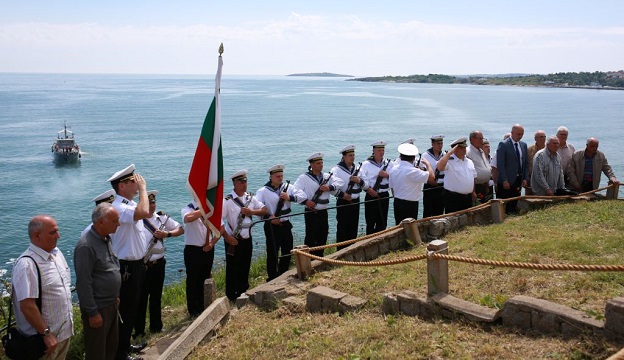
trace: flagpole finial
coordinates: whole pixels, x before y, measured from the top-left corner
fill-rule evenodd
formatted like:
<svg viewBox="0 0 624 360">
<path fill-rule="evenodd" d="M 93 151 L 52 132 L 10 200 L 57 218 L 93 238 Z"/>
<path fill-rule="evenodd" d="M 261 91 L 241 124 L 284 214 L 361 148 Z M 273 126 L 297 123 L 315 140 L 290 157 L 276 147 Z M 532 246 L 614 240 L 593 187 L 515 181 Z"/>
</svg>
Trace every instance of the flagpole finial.
<svg viewBox="0 0 624 360">
<path fill-rule="evenodd" d="M 221 43 L 218 49 L 219 55 L 221 56 L 224 51 L 223 43 Z"/>
</svg>

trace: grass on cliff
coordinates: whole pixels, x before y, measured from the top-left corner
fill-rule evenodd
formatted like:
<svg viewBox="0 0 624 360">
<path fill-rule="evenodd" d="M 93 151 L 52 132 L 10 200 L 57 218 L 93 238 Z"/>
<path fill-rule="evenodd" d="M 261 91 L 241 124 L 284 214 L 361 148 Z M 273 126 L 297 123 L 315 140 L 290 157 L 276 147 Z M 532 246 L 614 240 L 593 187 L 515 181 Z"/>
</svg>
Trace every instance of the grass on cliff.
<svg viewBox="0 0 624 360">
<path fill-rule="evenodd" d="M 443 319 L 428 320 L 400 315 L 386 317 L 380 309 L 384 293 L 411 290 L 425 298 L 427 289 L 425 260 L 398 265 L 382 267 L 342 267 L 316 274 L 310 281 L 315 285 L 322 285 L 369 300 L 364 309 L 350 314 L 321 314 L 292 311 L 284 307 L 268 312 L 248 305 L 236 313 L 211 341 L 197 348 L 190 359 L 391 359 L 404 358 L 427 359 L 499 359 L 596 359 L 605 358 L 617 352 L 624 344 L 608 342 L 603 338 L 590 335 L 570 338 L 537 334 L 522 334 L 512 329 Z M 483 259 L 537 263 L 594 264 L 623 264 L 624 247 L 624 201 L 603 201 L 590 203 L 557 205 L 521 216 L 507 218 L 503 224 L 471 227 L 448 235 L 449 254 Z M 624 272 L 541 271 L 477 265 L 455 262 L 449 262 L 450 292 L 453 296 L 488 307 L 499 308 L 508 299 L 517 295 L 525 295 L 548 300 L 580 310 L 597 319 L 603 319 L 605 303 L 616 296 L 624 296 Z M 390 260 L 423 253 L 424 248 L 420 247 L 401 252 L 388 254 L 379 259 Z"/>
</svg>

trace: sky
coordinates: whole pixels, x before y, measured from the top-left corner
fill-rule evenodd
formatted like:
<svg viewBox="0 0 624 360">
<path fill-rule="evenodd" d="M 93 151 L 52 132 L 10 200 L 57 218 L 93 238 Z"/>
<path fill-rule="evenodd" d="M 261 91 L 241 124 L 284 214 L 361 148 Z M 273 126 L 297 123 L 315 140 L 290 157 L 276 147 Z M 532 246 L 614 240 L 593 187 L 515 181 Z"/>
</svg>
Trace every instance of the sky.
<svg viewBox="0 0 624 360">
<path fill-rule="evenodd" d="M 224 75 L 285 75 L 293 73 L 326 72 L 362 76 L 429 74 L 486 74 L 614 71 L 624 69 L 624 1 L 620 0 L 534 0 L 512 1 L 388 0 L 382 1 L 328 0 L 256 0 L 252 1 L 164 0 L 109 0 L 105 1 L 71 0 L 0 0 L 0 72 L 51 73 L 178 74 L 213 74 L 216 70 L 219 43 L 224 43 Z"/>
</svg>

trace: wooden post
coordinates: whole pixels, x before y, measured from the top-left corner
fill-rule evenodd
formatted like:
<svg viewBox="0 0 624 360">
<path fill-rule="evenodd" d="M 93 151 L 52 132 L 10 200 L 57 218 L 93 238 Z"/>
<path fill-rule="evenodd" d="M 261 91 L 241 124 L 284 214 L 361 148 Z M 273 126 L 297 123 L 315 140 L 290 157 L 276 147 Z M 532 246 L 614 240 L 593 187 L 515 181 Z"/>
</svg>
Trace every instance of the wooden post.
<svg viewBox="0 0 624 360">
<path fill-rule="evenodd" d="M 619 187 L 619 183 L 613 183 L 607 190 L 606 197 L 607 199 L 612 200 L 616 200 L 618 199 Z"/>
<path fill-rule="evenodd" d="M 448 261 L 441 259 L 434 259 L 428 258 L 427 263 L 428 291 L 428 295 L 431 296 L 440 293 L 448 293 L 449 288 L 448 279 Z M 428 252 L 432 252 L 440 254 L 448 254 L 448 245 L 446 241 L 440 240 L 432 240 L 427 246 Z"/>
<path fill-rule="evenodd" d="M 504 221 L 505 215 L 505 207 L 503 201 L 500 199 L 492 199 L 491 202 L 491 210 L 492 222 L 495 224 L 501 223 Z"/>
<path fill-rule="evenodd" d="M 305 280 L 309 276 L 310 276 L 312 271 L 311 266 L 311 258 L 297 253 L 295 257 L 295 260 L 298 278 L 301 280 Z M 300 245 L 295 247 L 296 251 L 297 250 L 308 252 L 308 245 Z"/>
<path fill-rule="evenodd" d="M 210 278 L 204 281 L 204 309 L 205 309 L 211 305 L 216 299 L 217 298 L 216 293 L 216 285 L 214 279 Z"/>
<path fill-rule="evenodd" d="M 416 247 L 422 243 L 419 230 L 415 219 L 411 218 L 406 218 L 401 221 L 401 224 L 404 230 L 407 239 L 411 240 L 413 242 L 409 244 Z"/>
</svg>

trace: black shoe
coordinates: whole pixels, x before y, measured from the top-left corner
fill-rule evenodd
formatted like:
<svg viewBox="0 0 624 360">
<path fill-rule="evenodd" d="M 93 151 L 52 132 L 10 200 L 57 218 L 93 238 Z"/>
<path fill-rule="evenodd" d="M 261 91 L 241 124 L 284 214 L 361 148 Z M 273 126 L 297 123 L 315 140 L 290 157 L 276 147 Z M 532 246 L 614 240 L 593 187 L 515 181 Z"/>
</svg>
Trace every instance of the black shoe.
<svg viewBox="0 0 624 360">
<path fill-rule="evenodd" d="M 165 332 L 165 329 L 163 328 L 159 329 L 150 329 L 150 333 L 154 334 L 157 333 Z"/>
<path fill-rule="evenodd" d="M 142 350 L 147 346 L 147 342 L 143 342 L 138 344 L 132 345 L 130 345 L 129 350 L 130 353 L 138 353 Z"/>
<path fill-rule="evenodd" d="M 125 360 L 143 360 L 143 358 L 139 356 L 134 356 L 128 355 Z"/>
</svg>

